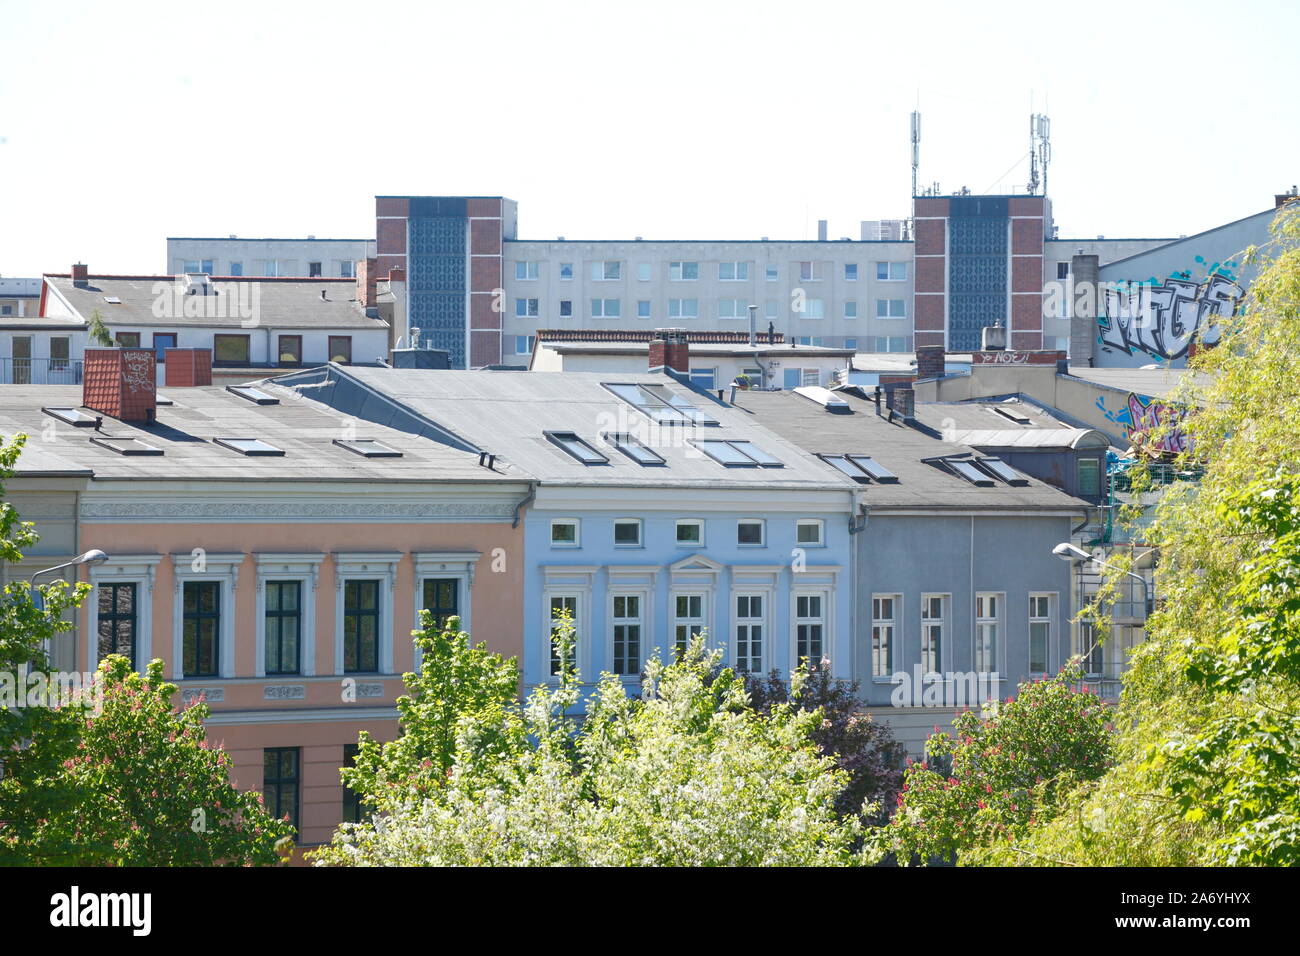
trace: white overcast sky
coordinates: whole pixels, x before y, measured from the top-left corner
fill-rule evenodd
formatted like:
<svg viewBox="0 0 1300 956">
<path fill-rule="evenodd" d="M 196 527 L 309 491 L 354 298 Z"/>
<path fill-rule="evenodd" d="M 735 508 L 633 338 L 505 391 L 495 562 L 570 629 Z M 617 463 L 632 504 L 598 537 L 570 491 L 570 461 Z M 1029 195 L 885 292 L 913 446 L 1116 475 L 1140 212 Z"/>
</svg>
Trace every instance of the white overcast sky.
<svg viewBox="0 0 1300 956">
<path fill-rule="evenodd" d="M 94 272 L 149 273 L 164 270 L 166 236 L 372 237 L 375 194 L 505 195 L 519 201 L 522 238 L 815 238 L 817 219 L 829 219 L 832 238 L 858 235 L 858 220 L 907 216 L 910 202 L 909 112 L 922 111 L 921 182 L 981 192 L 1024 188 L 1030 105 L 1051 115 L 1054 156 L 1048 185 L 1062 237 L 1187 235 L 1268 208 L 1274 193 L 1300 180 L 1299 59 L 1300 4 L 1285 2 L 918 3 L 744 2 L 350 2 L 92 3 L 0 1 L 0 275 L 32 276 L 85 260 Z"/>
</svg>

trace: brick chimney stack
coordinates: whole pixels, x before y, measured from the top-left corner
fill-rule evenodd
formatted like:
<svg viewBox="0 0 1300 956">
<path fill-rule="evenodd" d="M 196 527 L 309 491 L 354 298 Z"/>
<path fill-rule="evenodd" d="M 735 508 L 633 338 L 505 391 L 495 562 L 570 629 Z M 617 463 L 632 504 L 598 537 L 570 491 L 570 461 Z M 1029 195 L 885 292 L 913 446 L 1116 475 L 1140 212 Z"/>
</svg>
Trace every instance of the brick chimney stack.
<svg viewBox="0 0 1300 956">
<path fill-rule="evenodd" d="M 72 264 L 71 271 L 71 275 L 74 285 L 79 286 L 86 286 L 88 283 L 88 265 L 81 263 Z"/>
<path fill-rule="evenodd" d="M 185 348 L 165 349 L 164 375 L 166 387 L 191 387 L 212 385 L 211 349 Z"/>
<path fill-rule="evenodd" d="M 893 402 L 891 408 L 904 422 L 912 422 L 915 417 L 914 407 L 915 403 L 915 394 L 911 385 L 903 385 L 895 387 L 892 391 Z"/>
<path fill-rule="evenodd" d="M 946 351 L 944 345 L 929 345 L 927 346 L 917 346 L 916 351 L 917 370 L 916 374 L 917 380 L 938 378 L 944 374 L 946 357 Z"/>
<path fill-rule="evenodd" d="M 151 423 L 156 419 L 156 354 L 152 348 L 111 348 L 87 347 L 84 352 L 83 379 L 83 406 L 124 422 Z"/>
<path fill-rule="evenodd" d="M 377 260 L 373 257 L 357 261 L 356 280 L 356 298 L 359 305 L 363 310 L 377 308 L 377 281 L 378 277 Z"/>
<path fill-rule="evenodd" d="M 655 329 L 649 347 L 649 356 L 648 365 L 651 370 L 667 367 L 684 374 L 689 374 L 689 348 L 686 329 Z"/>
</svg>

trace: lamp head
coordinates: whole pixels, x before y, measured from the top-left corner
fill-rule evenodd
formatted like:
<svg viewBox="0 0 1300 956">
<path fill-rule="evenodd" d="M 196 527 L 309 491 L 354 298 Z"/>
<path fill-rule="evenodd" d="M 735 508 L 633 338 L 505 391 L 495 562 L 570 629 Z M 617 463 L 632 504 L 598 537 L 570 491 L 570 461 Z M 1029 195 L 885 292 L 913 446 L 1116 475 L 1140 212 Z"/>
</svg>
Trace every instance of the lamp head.
<svg viewBox="0 0 1300 956">
<path fill-rule="evenodd" d="M 1072 563 L 1076 561 L 1090 561 L 1092 556 L 1075 545 L 1064 542 L 1057 545 L 1052 549 L 1052 553 L 1064 561 Z"/>
</svg>

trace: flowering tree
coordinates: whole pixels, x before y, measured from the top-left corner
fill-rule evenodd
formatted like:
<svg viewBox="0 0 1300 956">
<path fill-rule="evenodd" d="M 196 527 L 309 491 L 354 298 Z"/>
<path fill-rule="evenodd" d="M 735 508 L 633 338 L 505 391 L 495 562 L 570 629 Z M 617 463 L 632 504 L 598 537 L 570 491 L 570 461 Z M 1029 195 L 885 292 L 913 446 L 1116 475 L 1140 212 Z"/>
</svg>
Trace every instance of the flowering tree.
<svg viewBox="0 0 1300 956">
<path fill-rule="evenodd" d="M 896 811 L 889 824 L 873 832 L 871 841 L 878 851 L 892 852 L 901 863 L 936 860 L 978 862 L 982 848 L 1014 840 L 1055 814 L 1062 797 L 1081 782 L 1101 777 L 1110 762 L 1110 734 L 1106 709 L 1096 695 L 1071 688 L 1078 675 L 1068 669 L 1053 678 L 1021 684 L 1017 695 L 999 704 L 995 713 L 985 718 L 970 710 L 956 719 L 953 734 L 935 734 L 927 743 L 927 758 L 951 768 L 947 773 L 938 772 L 928 761 L 909 765 Z"/>
</svg>

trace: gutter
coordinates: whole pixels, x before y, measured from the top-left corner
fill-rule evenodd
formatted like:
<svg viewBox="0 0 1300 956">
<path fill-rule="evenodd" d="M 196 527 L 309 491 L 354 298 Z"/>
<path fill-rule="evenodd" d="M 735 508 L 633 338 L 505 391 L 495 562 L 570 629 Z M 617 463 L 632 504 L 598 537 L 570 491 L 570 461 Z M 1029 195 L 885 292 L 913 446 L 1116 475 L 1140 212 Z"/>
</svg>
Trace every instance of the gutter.
<svg viewBox="0 0 1300 956">
<path fill-rule="evenodd" d="M 535 500 L 537 483 L 529 481 L 529 492 L 526 497 L 520 500 L 516 505 L 514 511 L 514 517 L 512 523 L 512 528 L 517 528 L 520 522 L 522 509 Z"/>
</svg>

